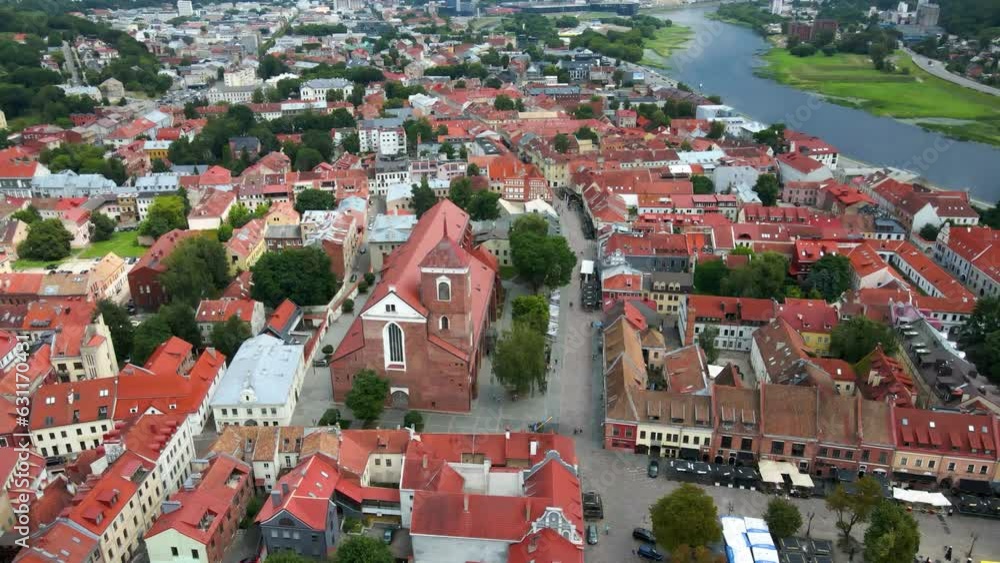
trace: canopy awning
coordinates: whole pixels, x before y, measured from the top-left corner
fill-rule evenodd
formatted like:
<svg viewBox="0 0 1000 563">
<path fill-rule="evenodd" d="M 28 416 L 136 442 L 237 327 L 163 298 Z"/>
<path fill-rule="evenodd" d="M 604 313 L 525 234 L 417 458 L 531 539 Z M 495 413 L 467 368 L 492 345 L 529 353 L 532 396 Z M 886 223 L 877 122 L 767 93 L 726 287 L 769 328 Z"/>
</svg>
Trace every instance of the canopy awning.
<svg viewBox="0 0 1000 563">
<path fill-rule="evenodd" d="M 592 275 L 594 272 L 594 261 L 588 260 L 583 260 L 581 263 L 581 268 L 580 273 L 583 275 Z"/>
<path fill-rule="evenodd" d="M 759 463 L 758 467 L 761 477 L 764 482 L 778 484 L 783 483 L 783 479 L 780 471 L 778 462 L 767 460 L 763 460 Z"/>
<path fill-rule="evenodd" d="M 810 476 L 806 474 L 801 473 L 796 470 L 789 474 L 793 485 L 796 487 L 809 488 L 813 488 L 814 484 Z"/>
<path fill-rule="evenodd" d="M 898 488 L 893 488 L 893 498 L 900 501 L 918 504 L 925 504 L 938 507 L 945 507 L 952 505 L 943 494 L 936 492 L 909 490 Z"/>
</svg>

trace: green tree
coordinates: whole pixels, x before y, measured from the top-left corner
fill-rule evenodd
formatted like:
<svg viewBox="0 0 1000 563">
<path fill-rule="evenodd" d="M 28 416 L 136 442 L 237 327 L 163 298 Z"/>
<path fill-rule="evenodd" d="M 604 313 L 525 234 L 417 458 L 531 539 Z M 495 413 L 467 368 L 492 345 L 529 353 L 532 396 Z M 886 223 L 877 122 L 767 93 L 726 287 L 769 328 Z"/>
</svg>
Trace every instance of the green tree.
<svg viewBox="0 0 1000 563">
<path fill-rule="evenodd" d="M 114 234 L 116 226 L 116 222 L 105 214 L 97 212 L 91 216 L 91 241 L 98 242 L 109 240 Z"/>
<path fill-rule="evenodd" d="M 121 363 L 131 354 L 133 345 L 134 328 L 130 320 L 127 310 L 123 307 L 109 300 L 100 300 L 97 305 L 97 314 L 101 315 L 105 324 L 108 328 L 117 359 Z"/>
<path fill-rule="evenodd" d="M 404 415 L 403 426 L 407 428 L 413 427 L 418 432 L 422 432 L 424 425 L 424 420 L 422 414 L 418 411 L 409 411 Z"/>
<path fill-rule="evenodd" d="M 831 334 L 830 349 L 831 355 L 842 359 L 853 364 L 857 362 L 874 350 L 877 345 L 881 344 L 884 351 L 888 354 L 894 353 L 898 347 L 894 331 L 885 324 L 872 320 L 865 316 L 857 315 L 848 320 L 840 322 L 833 330 Z"/>
<path fill-rule="evenodd" d="M 572 113 L 575 119 L 581 120 L 586 119 L 593 119 L 595 116 L 595 110 L 591 105 L 587 104 L 578 104 Z"/>
<path fill-rule="evenodd" d="M 753 257 L 749 264 L 741 268 L 730 270 L 721 283 L 722 294 L 730 296 L 772 299 L 780 299 L 784 297 L 785 286 L 788 281 L 788 259 L 778 253 L 764 252 Z"/>
<path fill-rule="evenodd" d="M 36 222 L 41 221 L 41 214 L 34 206 L 29 204 L 26 208 L 19 210 L 11 215 L 11 218 L 19 220 L 29 225 Z"/>
<path fill-rule="evenodd" d="M 938 227 L 930 223 L 927 223 L 920 229 L 919 234 L 924 240 L 932 242 L 936 240 L 940 230 Z"/>
<path fill-rule="evenodd" d="M 343 137 L 341 143 L 342 150 L 355 155 L 360 154 L 360 138 L 356 132 L 351 132 Z"/>
<path fill-rule="evenodd" d="M 715 341 L 719 333 L 718 329 L 710 326 L 707 326 L 698 336 L 698 341 L 699 345 L 704 352 L 708 363 L 714 364 L 719 357 L 719 353 Z"/>
<path fill-rule="evenodd" d="M 345 299 L 342 304 L 341 309 L 342 313 L 349 314 L 353 312 L 355 305 L 354 301 L 351 299 Z"/>
<path fill-rule="evenodd" d="M 301 213 L 310 210 L 331 210 L 336 208 L 336 201 L 332 192 L 316 189 L 306 189 L 299 193 L 295 199 L 295 210 Z"/>
<path fill-rule="evenodd" d="M 434 192 L 430 187 L 427 177 L 423 176 L 419 186 L 414 185 L 412 191 L 412 200 L 416 215 L 419 218 L 427 211 L 437 203 L 437 198 Z"/>
<path fill-rule="evenodd" d="M 448 199 L 452 201 L 456 205 L 461 208 L 467 210 L 473 194 L 471 180 L 467 177 L 458 177 L 452 180 L 449 189 Z"/>
<path fill-rule="evenodd" d="M 659 499 L 649 510 L 654 534 L 659 544 L 671 552 L 681 545 L 696 547 L 706 546 L 718 541 L 723 537 L 714 501 L 704 490 L 696 485 L 685 483 L 671 493 Z"/>
<path fill-rule="evenodd" d="M 369 423 L 378 419 L 382 414 L 389 391 L 389 381 L 378 376 L 373 370 L 365 369 L 357 373 L 353 379 L 351 389 L 347 394 L 345 403 L 351 410 L 356 418 Z"/>
<path fill-rule="evenodd" d="M 586 139 L 596 142 L 598 141 L 598 134 L 594 130 L 589 127 L 584 126 L 579 128 L 574 134 L 576 138 L 581 140 Z"/>
<path fill-rule="evenodd" d="M 223 223 L 217 231 L 217 239 L 220 243 L 224 243 L 229 241 L 232 237 L 234 230 L 233 226 L 228 223 Z"/>
<path fill-rule="evenodd" d="M 569 284 L 576 261 L 576 256 L 563 237 L 540 235 L 534 232 L 511 232 L 510 239 L 512 262 L 519 276 L 530 284 L 535 291 L 543 285 L 554 288 Z"/>
<path fill-rule="evenodd" d="M 775 206 L 780 191 L 777 179 L 773 174 L 761 174 L 758 178 L 755 184 L 754 191 L 758 194 L 764 206 Z"/>
<path fill-rule="evenodd" d="M 241 346 L 243 342 L 252 337 L 251 327 L 249 323 L 240 319 L 236 314 L 225 321 L 214 325 L 210 334 L 211 345 L 229 359 L 234 358 L 238 350 Z"/>
<path fill-rule="evenodd" d="M 686 545 L 680 545 L 670 553 L 670 563 L 726 563 L 727 559 L 723 556 L 715 553 L 709 548 L 704 546 L 693 547 Z"/>
<path fill-rule="evenodd" d="M 714 194 L 715 192 L 714 183 L 708 177 L 701 175 L 695 175 L 691 177 L 693 188 L 695 194 Z"/>
<path fill-rule="evenodd" d="M 856 482 L 853 492 L 849 492 L 842 484 L 838 484 L 826 499 L 826 505 L 837 517 L 836 527 L 844 534 L 845 540 L 849 539 L 852 530 L 859 523 L 867 522 L 878 504 L 883 501 L 883 493 L 881 484 L 872 477 L 864 476 Z"/>
<path fill-rule="evenodd" d="M 512 309 L 512 317 L 513 321 L 523 323 L 539 333 L 544 334 L 547 332 L 549 323 L 549 305 L 547 300 L 544 295 L 538 294 L 536 295 L 525 295 L 516 297 L 511 301 Z"/>
<path fill-rule="evenodd" d="M 379 539 L 369 536 L 362 535 L 350 537 L 337 548 L 334 563 L 393 563 L 395 559 L 386 544 Z"/>
<path fill-rule="evenodd" d="M 171 328 L 165 318 L 157 314 L 150 317 L 136 327 L 134 334 L 131 362 L 136 365 L 142 366 L 159 345 L 168 340 L 172 335 Z"/>
<path fill-rule="evenodd" d="M 694 275 L 694 285 L 697 292 L 701 294 L 714 295 L 722 295 L 722 283 L 730 271 L 721 259 L 707 260 L 709 261 L 700 262 L 695 266 Z"/>
<path fill-rule="evenodd" d="M 502 94 L 495 96 L 494 103 L 494 109 L 502 111 L 510 111 L 515 110 L 515 102 L 509 96 Z"/>
<path fill-rule="evenodd" d="M 251 269 L 254 282 L 252 289 L 252 297 L 270 307 L 275 307 L 287 298 L 301 306 L 323 305 L 329 302 L 337 292 L 339 284 L 331 270 L 330 259 L 323 250 L 317 247 L 287 248 L 281 251 L 265 253 Z"/>
<path fill-rule="evenodd" d="M 724 122 L 720 121 L 711 121 L 710 129 L 707 135 L 707 138 L 715 140 L 716 139 L 721 139 L 725 132 L 726 127 Z"/>
<path fill-rule="evenodd" d="M 181 241 L 165 261 L 166 271 L 160 275 L 160 282 L 172 302 L 181 302 L 196 307 L 201 300 L 216 297 L 231 281 L 228 269 L 228 263 L 226 250 L 217 238 L 202 236 L 192 236 Z"/>
<path fill-rule="evenodd" d="M 148 211 L 146 218 L 140 225 L 139 230 L 140 235 L 152 237 L 156 239 L 174 229 L 188 229 L 187 216 L 184 210 L 185 206 L 183 198 L 175 195 L 156 196 Z"/>
<path fill-rule="evenodd" d="M 770 500 L 763 518 L 768 525 L 769 530 L 774 537 L 780 539 L 794 536 L 802 525 L 802 517 L 798 508 L 788 500 L 780 497 L 775 497 Z"/>
<path fill-rule="evenodd" d="M 310 147 L 302 147 L 297 151 L 294 168 L 298 171 L 309 171 L 316 167 L 320 163 L 324 162 L 322 155 L 319 151 Z"/>
<path fill-rule="evenodd" d="M 268 554 L 267 558 L 265 559 L 266 563 L 315 563 L 315 560 L 300 555 L 290 550 L 278 550 Z"/>
<path fill-rule="evenodd" d="M 920 547 L 920 532 L 917 523 L 912 514 L 908 513 L 902 506 L 883 499 L 875 508 L 871 515 L 870 524 L 864 536 L 864 560 L 868 563 L 894 563 L 898 561 L 913 561 Z"/>
<path fill-rule="evenodd" d="M 543 392 L 547 389 L 547 369 L 545 355 L 545 334 L 538 332 L 532 327 L 523 323 L 515 323 L 511 329 L 503 333 L 497 343 L 493 358 L 493 374 L 497 382 L 510 391 L 520 394 L 530 394 L 537 390 Z"/>
<path fill-rule="evenodd" d="M 815 263 L 806 278 L 806 287 L 817 290 L 825 300 L 832 303 L 838 300 L 843 293 L 851 288 L 852 270 L 849 259 L 845 256 L 833 254 L 826 254 Z"/>
<path fill-rule="evenodd" d="M 156 173 L 164 173 L 169 172 L 170 168 L 163 159 L 157 158 L 152 160 L 151 165 L 151 172 Z"/>
<path fill-rule="evenodd" d="M 471 219 L 475 221 L 492 220 L 499 218 L 500 214 L 500 205 L 499 207 L 500 194 L 484 190 L 473 192 L 466 209 L 469 214 Z"/>
<path fill-rule="evenodd" d="M 565 133 L 560 133 L 554 136 L 553 143 L 553 148 L 558 152 L 564 154 L 568 152 L 570 145 L 569 138 Z"/>
<path fill-rule="evenodd" d="M 772 125 L 766 129 L 757 132 L 753 134 L 753 138 L 756 143 L 765 144 L 769 146 L 776 153 L 784 152 L 785 144 L 784 134 L 785 128 L 784 124 L 778 123 Z"/>
<path fill-rule="evenodd" d="M 995 382 L 1000 382 L 1000 297 L 986 297 L 977 301 L 972 314 L 962 328 L 959 337 L 959 342 L 979 371 Z"/>
<path fill-rule="evenodd" d="M 333 140 L 328 131 L 313 130 L 309 130 L 302 134 L 302 145 L 314 149 L 319 152 L 324 161 L 329 160 L 333 154 L 334 148 Z"/>
<path fill-rule="evenodd" d="M 73 237 L 65 228 L 59 219 L 48 219 L 35 222 L 29 225 L 28 233 L 24 241 L 17 248 L 19 257 L 33 260 L 46 261 L 60 260 L 70 255 Z"/>
<path fill-rule="evenodd" d="M 201 346 L 201 332 L 197 324 L 195 308 L 185 303 L 179 302 L 175 302 L 160 308 L 156 314 L 166 321 L 171 330 L 171 334 L 191 344 L 197 348 Z"/>
</svg>

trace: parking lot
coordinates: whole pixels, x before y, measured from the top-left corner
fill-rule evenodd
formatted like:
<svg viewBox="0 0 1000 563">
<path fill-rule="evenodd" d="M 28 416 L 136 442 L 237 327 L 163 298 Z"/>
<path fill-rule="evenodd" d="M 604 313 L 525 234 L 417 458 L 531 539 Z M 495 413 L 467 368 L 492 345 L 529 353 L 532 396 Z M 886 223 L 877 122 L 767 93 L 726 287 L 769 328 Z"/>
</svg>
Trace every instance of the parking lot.
<svg viewBox="0 0 1000 563">
<path fill-rule="evenodd" d="M 647 477 L 648 457 L 599 449 L 592 443 L 583 444 L 578 441 L 581 455 L 581 476 L 584 491 L 596 490 L 602 494 L 605 519 L 598 522 L 600 533 L 598 545 L 587 546 L 586 559 L 589 563 L 604 563 L 642 561 L 631 552 L 641 544 L 630 536 L 634 527 L 652 528 L 647 509 L 655 501 L 679 487 L 681 482 L 669 479 L 667 471 L 662 471 L 657 479 Z M 997 520 L 961 515 L 948 516 L 914 513 L 921 532 L 921 546 L 919 554 L 942 560 L 945 546 L 953 546 L 955 556 L 964 557 L 972 542 L 972 534 L 978 535 L 972 556 L 975 562 L 1000 555 L 1000 534 L 996 534 Z M 761 492 L 734 488 L 700 485 L 712 496 L 720 515 L 762 516 L 771 497 Z M 790 498 L 808 522 L 809 513 L 814 513 L 810 532 L 812 538 L 838 540 L 835 515 L 825 508 L 825 501 L 820 498 Z M 838 548 L 834 551 L 834 561 L 849 562 L 849 555 Z M 863 538 L 865 526 L 857 525 L 852 536 L 860 542 Z M 805 525 L 799 535 L 806 535 Z"/>
</svg>

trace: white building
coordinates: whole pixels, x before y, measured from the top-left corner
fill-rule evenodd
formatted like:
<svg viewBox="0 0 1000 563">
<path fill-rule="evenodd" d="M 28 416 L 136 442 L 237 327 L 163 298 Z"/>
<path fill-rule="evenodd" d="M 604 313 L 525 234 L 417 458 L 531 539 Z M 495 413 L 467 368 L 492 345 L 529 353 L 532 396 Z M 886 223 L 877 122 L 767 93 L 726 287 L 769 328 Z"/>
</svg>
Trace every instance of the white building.
<svg viewBox="0 0 1000 563">
<path fill-rule="evenodd" d="M 349 97 L 353 89 L 353 83 L 347 80 L 340 78 L 335 78 L 331 79 L 314 79 L 303 82 L 300 88 L 300 96 L 303 101 L 327 101 L 327 96 L 329 91 L 333 90 L 341 92 L 345 100 Z"/>
<path fill-rule="evenodd" d="M 228 425 L 251 426 L 289 426 L 298 399 L 305 373 L 304 346 L 286 344 L 279 339 L 263 333 L 244 342 L 233 359 L 211 402 L 217 431 Z"/>
<path fill-rule="evenodd" d="M 237 69 L 224 73 L 223 78 L 224 84 L 226 88 L 246 87 L 251 86 L 256 87 L 260 85 L 261 81 L 257 78 L 255 69 L 251 67 L 242 67 Z"/>
<path fill-rule="evenodd" d="M 193 16 L 194 12 L 193 8 L 193 4 L 191 0 L 178 0 L 177 4 L 178 14 L 181 17 L 189 17 Z"/>
<path fill-rule="evenodd" d="M 394 123 L 399 120 L 365 120 L 360 124 L 358 132 L 361 152 L 375 152 L 381 155 L 390 155 L 405 154 L 407 141 L 405 131 L 400 124 Z"/>
<path fill-rule="evenodd" d="M 252 97 L 257 88 L 256 86 L 242 86 L 232 87 L 225 86 L 221 87 L 214 87 L 206 92 L 206 97 L 210 104 L 217 104 L 223 102 L 227 102 L 233 104 L 247 104 L 252 102 Z"/>
</svg>

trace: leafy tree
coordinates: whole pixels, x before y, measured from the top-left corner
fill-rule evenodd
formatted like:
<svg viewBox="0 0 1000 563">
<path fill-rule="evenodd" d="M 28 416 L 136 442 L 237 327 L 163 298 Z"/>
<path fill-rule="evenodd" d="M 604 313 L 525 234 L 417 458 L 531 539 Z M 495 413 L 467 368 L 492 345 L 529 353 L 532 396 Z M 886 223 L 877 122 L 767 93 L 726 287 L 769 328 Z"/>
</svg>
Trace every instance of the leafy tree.
<svg viewBox="0 0 1000 563">
<path fill-rule="evenodd" d="M 170 168 L 163 159 L 157 158 L 152 160 L 151 165 L 151 171 L 154 173 L 164 173 L 169 172 Z"/>
<path fill-rule="evenodd" d="M 339 546 L 334 559 L 333 563 L 393 563 L 395 560 L 387 545 L 379 539 L 369 536 L 361 535 L 350 537 Z"/>
<path fill-rule="evenodd" d="M 23 258 L 42 261 L 51 261 L 60 260 L 70 255 L 73 237 L 65 228 L 59 219 L 46 219 L 30 224 L 26 238 L 18 247 L 18 255 Z"/>
<path fill-rule="evenodd" d="M 780 190 L 779 189 L 777 178 L 772 174 L 761 174 L 758 178 L 755 184 L 754 191 L 758 194 L 764 206 L 775 206 L 777 202 L 777 198 Z"/>
<path fill-rule="evenodd" d="M 598 135 L 594 130 L 589 127 L 584 126 L 579 128 L 574 134 L 576 138 L 581 140 L 586 139 L 596 142 L 598 141 Z"/>
<path fill-rule="evenodd" d="M 710 326 L 707 326 L 698 336 L 698 342 L 701 348 L 704 352 L 708 363 L 713 364 L 717 361 L 719 354 L 715 341 L 719 334 L 718 329 Z"/>
<path fill-rule="evenodd" d="M 130 320 L 127 310 L 123 307 L 109 300 L 100 300 L 97 305 L 97 314 L 101 315 L 104 322 L 108 327 L 115 353 L 120 363 L 132 353 L 134 328 Z"/>
<path fill-rule="evenodd" d="M 301 147 L 297 152 L 294 166 L 296 171 L 307 171 L 311 170 L 324 161 L 321 153 L 315 149 L 308 147 Z"/>
<path fill-rule="evenodd" d="M 673 551 L 679 546 L 684 545 L 696 547 L 706 546 L 720 540 L 722 536 L 721 526 L 718 520 L 717 509 L 711 497 L 696 485 L 685 483 L 671 493 L 661 498 L 649 508 L 654 534 L 658 543 L 669 551 Z"/>
<path fill-rule="evenodd" d="M 455 154 L 455 150 L 453 145 L 446 141 L 440 145 L 439 154 L 445 154 L 446 158 L 450 160 L 454 158 Z"/>
<path fill-rule="evenodd" d="M 53 172 L 68 170 L 83 174 L 99 174 L 120 184 L 124 183 L 127 178 L 122 162 L 116 158 L 104 159 L 104 149 L 98 146 L 86 144 L 65 143 L 56 148 L 44 150 L 38 159 Z"/>
<path fill-rule="evenodd" d="M 232 228 L 239 228 L 244 226 L 252 220 L 256 218 L 264 217 L 269 210 L 269 206 L 265 204 L 260 204 L 255 210 L 251 211 L 243 203 L 237 202 L 230 209 L 227 219 L 228 224 Z"/>
<path fill-rule="evenodd" d="M 784 289 L 788 280 L 788 260 L 780 254 L 770 252 L 766 252 L 755 256 L 746 267 L 729 271 L 721 284 L 722 295 L 741 297 L 782 299 L 784 295 Z"/>
<path fill-rule="evenodd" d="M 712 121 L 710 127 L 710 129 L 707 135 L 707 138 L 715 140 L 716 139 L 721 139 L 725 132 L 725 123 L 721 121 Z"/>
<path fill-rule="evenodd" d="M 315 563 L 315 560 L 300 555 L 293 551 L 289 550 L 278 550 L 268 554 L 267 558 L 265 559 L 266 563 Z"/>
<path fill-rule="evenodd" d="M 361 280 L 358 284 L 358 292 L 363 294 L 367 292 L 369 288 L 369 284 L 364 280 Z"/>
<path fill-rule="evenodd" d="M 363 277 L 364 281 L 370 285 L 374 284 L 376 280 L 376 276 L 374 273 L 370 272 L 366 272 Z"/>
<path fill-rule="evenodd" d="M 543 392 L 547 389 L 547 369 L 545 355 L 545 334 L 538 332 L 532 327 L 523 323 L 515 323 L 511 329 L 503 333 L 497 343 L 493 358 L 493 375 L 498 382 L 510 391 L 520 394 L 530 394 L 537 390 Z"/>
<path fill-rule="evenodd" d="M 427 177 L 423 176 L 419 186 L 414 185 L 412 191 L 412 200 L 417 218 L 419 218 L 428 210 L 437 203 L 437 198 L 434 192 L 430 187 Z"/>
<path fill-rule="evenodd" d="M 979 371 L 995 382 L 1000 381 L 1000 298 L 994 297 L 985 297 L 977 301 L 972 314 L 963 327 L 959 337 L 959 342 Z"/>
<path fill-rule="evenodd" d="M 349 314 L 353 312 L 355 305 L 354 301 L 351 299 L 347 299 L 343 301 L 341 308 L 342 313 Z"/>
<path fill-rule="evenodd" d="M 826 505 L 837 517 L 836 527 L 844 534 L 845 540 L 849 539 L 854 526 L 860 523 L 867 522 L 878 504 L 883 501 L 882 485 L 872 477 L 864 476 L 856 482 L 853 492 L 849 492 L 842 484 L 838 484 L 826 499 Z"/>
<path fill-rule="evenodd" d="M 143 365 L 156 348 L 172 336 L 171 328 L 164 317 L 158 314 L 150 317 L 136 327 L 134 334 L 131 362 L 137 365 Z"/>
<path fill-rule="evenodd" d="M 484 190 L 473 192 L 466 209 L 469 214 L 471 219 L 476 221 L 489 220 L 494 220 L 500 217 L 500 205 L 499 207 L 500 194 Z"/>
<path fill-rule="evenodd" d="M 197 323 L 195 309 L 191 306 L 180 302 L 177 302 L 161 307 L 157 314 L 165 320 L 170 328 L 172 335 L 182 339 L 197 348 L 201 346 L 201 332 Z"/>
<path fill-rule="evenodd" d="M 467 177 L 462 176 L 452 180 L 449 189 L 448 199 L 452 201 L 457 206 L 463 209 L 467 209 L 473 194 L 471 180 Z"/>
<path fill-rule="evenodd" d="M 95 242 L 105 241 L 110 239 L 114 233 L 116 226 L 116 222 L 105 214 L 101 213 L 94 213 L 91 217 L 91 225 L 92 227 L 91 240 Z"/>
<path fill-rule="evenodd" d="M 210 339 L 212 346 L 231 360 L 236 354 L 243 342 L 252 337 L 251 327 L 249 323 L 240 319 L 238 316 L 234 315 L 224 322 L 215 324 L 210 334 Z"/>
<path fill-rule="evenodd" d="M 543 295 L 538 294 L 536 295 L 527 295 L 515 297 L 512 301 L 512 318 L 514 322 L 521 322 L 540 333 L 544 334 L 548 331 L 549 317 L 549 306 L 547 300 Z"/>
<path fill-rule="evenodd" d="M 870 524 L 864 536 L 864 560 L 868 563 L 893 563 L 899 561 L 910 561 L 914 559 L 920 547 L 920 531 L 914 517 L 901 506 L 883 499 L 876 507 L 871 515 Z"/>
<path fill-rule="evenodd" d="M 773 124 L 766 129 L 757 132 L 752 135 L 755 142 L 768 145 L 776 154 L 784 151 L 785 144 L 784 133 L 786 127 L 783 123 Z"/>
<path fill-rule="evenodd" d="M 569 137 L 564 133 L 560 133 L 554 136 L 553 143 L 553 147 L 557 152 L 565 154 L 569 149 L 570 145 L 569 141 Z"/>
<path fill-rule="evenodd" d="M 379 377 L 373 370 L 365 369 L 357 373 L 353 379 L 351 388 L 346 397 L 345 403 L 351 410 L 357 418 L 368 423 L 378 419 L 382 414 L 389 391 L 389 380 Z"/>
<path fill-rule="evenodd" d="M 294 208 L 300 213 L 310 210 L 331 210 L 336 208 L 336 201 L 332 192 L 316 189 L 305 189 L 296 196 Z"/>
<path fill-rule="evenodd" d="M 289 67 L 282 61 L 273 55 L 266 55 L 261 58 L 258 67 L 258 74 L 262 79 L 266 79 L 283 74 L 289 71 Z"/>
<path fill-rule="evenodd" d="M 228 223 L 223 223 L 217 231 L 217 240 L 222 243 L 228 242 L 232 237 L 234 231 L 234 227 Z"/>
<path fill-rule="evenodd" d="M 301 306 L 321 305 L 329 302 L 336 293 L 339 284 L 331 270 L 330 258 L 318 247 L 287 248 L 281 251 L 265 253 L 251 269 L 254 282 L 252 289 L 252 297 L 270 307 L 275 307 L 287 298 Z"/>
<path fill-rule="evenodd" d="M 183 198 L 175 195 L 156 196 L 148 211 L 146 218 L 140 225 L 138 233 L 144 236 L 150 236 L 155 239 L 175 229 L 188 229 L 187 215 Z"/>
<path fill-rule="evenodd" d="M 920 229 L 919 234 L 924 240 L 932 242 L 936 240 L 940 230 L 938 227 L 930 223 L 927 223 Z"/>
<path fill-rule="evenodd" d="M 776 497 L 771 499 L 768 503 L 767 509 L 764 515 L 764 519 L 768 525 L 769 530 L 775 538 L 785 538 L 794 536 L 798 530 L 802 525 L 802 517 L 798 508 L 788 500 L 780 497 Z"/>
<path fill-rule="evenodd" d="M 576 255 L 569 247 L 565 238 L 558 236 L 546 236 L 531 232 L 511 232 L 510 238 L 512 261 L 519 276 L 526 281 L 536 290 L 543 285 L 554 288 L 569 284 L 576 261 Z"/>
<path fill-rule="evenodd" d="M 502 111 L 510 111 L 515 110 L 516 106 L 514 100 L 508 96 L 503 94 L 495 96 L 494 103 L 494 109 Z"/>
<path fill-rule="evenodd" d="M 701 175 L 693 175 L 691 179 L 693 186 L 694 194 L 714 194 L 715 192 L 714 183 L 708 177 Z"/>
<path fill-rule="evenodd" d="M 343 137 L 341 141 L 341 146 L 344 151 L 353 154 L 360 154 L 360 139 L 357 132 L 351 132 Z"/>
<path fill-rule="evenodd" d="M 11 218 L 19 220 L 29 225 L 36 222 L 41 221 L 42 218 L 40 212 L 34 206 L 29 204 L 26 208 L 19 210 L 11 215 Z"/>
<path fill-rule="evenodd" d="M 418 432 L 422 432 L 424 425 L 423 415 L 418 411 L 408 411 L 405 415 L 403 421 L 403 426 L 408 428 L 413 427 Z"/>
<path fill-rule="evenodd" d="M 710 548 L 703 546 L 693 547 L 686 545 L 680 545 L 670 553 L 670 563 L 726 563 L 726 557 L 712 552 Z"/>
<path fill-rule="evenodd" d="M 324 161 L 330 159 L 334 151 L 334 146 L 332 138 L 328 131 L 313 130 L 309 130 L 302 134 L 302 145 L 314 149 L 319 152 Z"/>
<path fill-rule="evenodd" d="M 830 350 L 832 355 L 853 364 L 860 360 L 881 344 L 884 351 L 889 355 L 897 350 L 897 342 L 894 331 L 885 324 L 872 320 L 860 314 L 838 324 L 831 333 Z"/>
<path fill-rule="evenodd" d="M 202 236 L 194 236 L 182 240 L 166 260 L 166 270 L 160 277 L 160 282 L 172 302 L 186 303 L 194 307 L 203 299 L 215 297 L 231 280 L 228 269 L 228 263 L 226 251 L 219 239 Z"/>
<path fill-rule="evenodd" d="M 697 292 L 701 294 L 716 295 L 722 295 L 722 283 L 729 271 L 724 262 L 720 259 L 716 259 L 697 263 L 694 272 L 694 285 Z"/>
<path fill-rule="evenodd" d="M 479 176 L 481 172 L 480 167 L 474 163 L 470 163 L 466 169 L 466 176 L 471 177 Z"/>
<path fill-rule="evenodd" d="M 826 254 L 814 264 L 806 279 L 806 286 L 819 292 L 825 300 L 832 303 L 838 300 L 843 292 L 851 288 L 852 269 L 849 259 L 845 256 L 833 254 Z"/>
<path fill-rule="evenodd" d="M 587 104 L 579 104 L 573 111 L 573 115 L 575 119 L 583 120 L 584 119 L 593 119 L 595 116 L 595 110 L 591 105 Z"/>
</svg>

